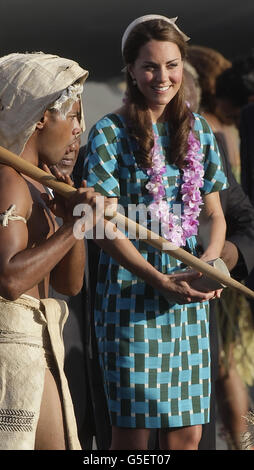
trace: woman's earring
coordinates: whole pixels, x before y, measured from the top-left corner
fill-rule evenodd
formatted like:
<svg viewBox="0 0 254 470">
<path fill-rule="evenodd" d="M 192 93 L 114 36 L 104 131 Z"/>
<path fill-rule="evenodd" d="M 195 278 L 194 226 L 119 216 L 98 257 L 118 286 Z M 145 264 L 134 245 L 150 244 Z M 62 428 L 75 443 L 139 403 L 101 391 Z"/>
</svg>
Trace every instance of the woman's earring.
<svg viewBox="0 0 254 470">
<path fill-rule="evenodd" d="M 137 84 L 137 82 L 135 78 L 132 80 L 133 86 L 136 86 Z"/>
</svg>

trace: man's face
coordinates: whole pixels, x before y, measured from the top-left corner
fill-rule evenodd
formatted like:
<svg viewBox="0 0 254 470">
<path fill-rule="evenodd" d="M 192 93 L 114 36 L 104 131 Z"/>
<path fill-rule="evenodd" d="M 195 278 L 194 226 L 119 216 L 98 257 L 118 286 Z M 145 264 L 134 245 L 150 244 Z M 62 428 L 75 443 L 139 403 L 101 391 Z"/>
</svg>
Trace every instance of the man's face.
<svg viewBox="0 0 254 470">
<path fill-rule="evenodd" d="M 80 102 L 78 101 L 73 104 L 72 108 L 65 118 L 62 118 L 59 112 L 54 111 L 54 112 L 47 110 L 44 115 L 44 125 L 42 130 L 38 130 L 38 148 L 39 160 L 49 166 L 55 165 L 61 161 L 68 150 L 71 146 L 76 145 L 76 142 L 81 132 L 80 121 Z"/>
<path fill-rule="evenodd" d="M 67 149 L 63 158 L 56 166 L 59 171 L 64 175 L 68 175 L 69 177 L 72 173 L 74 167 L 77 160 L 78 155 L 80 146 L 80 138 L 78 138 L 74 144 L 73 144 Z"/>
</svg>

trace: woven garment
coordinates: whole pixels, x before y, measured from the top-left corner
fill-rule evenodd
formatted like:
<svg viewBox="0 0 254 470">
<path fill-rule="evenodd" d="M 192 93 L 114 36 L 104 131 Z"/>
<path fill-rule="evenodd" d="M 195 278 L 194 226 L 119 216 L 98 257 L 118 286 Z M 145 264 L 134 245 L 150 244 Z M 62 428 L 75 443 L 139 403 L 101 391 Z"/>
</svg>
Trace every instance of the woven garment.
<svg viewBox="0 0 254 470">
<path fill-rule="evenodd" d="M 35 437 L 44 385 L 45 368 L 49 367 L 57 370 L 59 378 L 63 405 L 63 412 L 68 443 L 68 449 L 80 449 L 72 402 L 66 378 L 63 371 L 64 359 L 64 351 L 62 335 L 62 330 L 68 314 L 67 306 L 65 302 L 53 299 L 44 299 L 40 301 L 27 295 L 23 295 L 15 301 L 10 301 L 0 298 L 0 450 L 34 450 Z"/>
<path fill-rule="evenodd" d="M 102 367 L 104 371 L 107 397 L 112 424 L 121 427 L 144 428 L 163 428 L 202 424 L 209 421 L 210 382 L 209 323 L 209 303 L 195 303 L 182 306 L 170 303 L 158 292 L 121 266 L 107 254 L 102 251 L 99 267 L 95 311 L 96 330 Z M 90 132 L 84 171 L 88 184 L 104 195 L 118 197 L 128 216 L 127 208 L 128 204 L 150 204 L 152 199 L 145 187 L 148 181 L 148 176 L 136 163 L 135 154 L 138 150 L 135 141 L 129 137 L 124 119 L 118 115 L 111 114 L 99 121 Z M 226 179 L 222 169 L 216 141 L 207 123 L 202 117 L 195 115 L 195 130 L 201 144 L 201 150 L 204 154 L 204 166 L 205 172 L 203 194 L 221 190 L 227 187 Z M 178 260 L 149 246 L 143 241 L 134 240 L 134 244 L 143 257 L 162 273 L 169 274 L 178 270 L 181 264 Z M 178 199 L 181 176 L 178 167 L 167 163 L 167 170 L 164 179 L 166 198 L 170 207 Z M 165 153 L 170 141 L 168 125 L 164 123 L 154 125 L 154 132 L 158 134 L 161 145 Z M 196 237 L 190 237 L 187 248 L 195 254 Z"/>
</svg>

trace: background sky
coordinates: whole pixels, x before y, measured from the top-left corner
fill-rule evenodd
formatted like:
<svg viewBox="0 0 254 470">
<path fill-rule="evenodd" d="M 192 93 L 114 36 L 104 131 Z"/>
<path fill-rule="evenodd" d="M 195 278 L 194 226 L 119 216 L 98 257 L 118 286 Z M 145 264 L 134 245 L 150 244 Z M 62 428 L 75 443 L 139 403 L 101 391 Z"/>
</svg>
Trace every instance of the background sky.
<svg viewBox="0 0 254 470">
<path fill-rule="evenodd" d="M 11 52 L 36 51 L 40 50 L 44 52 L 54 53 L 77 60 L 82 66 L 90 71 L 90 80 L 104 80 L 120 74 L 122 63 L 120 51 L 121 36 L 130 21 L 144 14 L 156 13 L 171 17 L 178 16 L 178 25 L 191 39 L 191 44 L 200 44 L 215 48 L 231 59 L 250 52 L 254 45 L 254 0 L 115 0 L 43 0 L 39 3 L 35 0 L 0 0 L 0 56 Z"/>
</svg>

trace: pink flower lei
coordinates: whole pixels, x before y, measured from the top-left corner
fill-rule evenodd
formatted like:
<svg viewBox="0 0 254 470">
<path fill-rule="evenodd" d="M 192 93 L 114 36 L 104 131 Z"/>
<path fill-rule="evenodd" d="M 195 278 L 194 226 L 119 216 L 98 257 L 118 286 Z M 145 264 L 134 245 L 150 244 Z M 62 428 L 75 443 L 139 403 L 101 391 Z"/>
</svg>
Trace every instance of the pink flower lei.
<svg viewBox="0 0 254 470">
<path fill-rule="evenodd" d="M 185 159 L 186 165 L 183 170 L 183 183 L 181 186 L 181 192 L 184 209 L 181 216 L 175 214 L 169 208 L 167 201 L 163 200 L 166 194 L 163 182 L 163 176 L 166 172 L 165 159 L 160 145 L 158 136 L 154 134 L 154 146 L 152 150 L 152 157 L 153 167 L 145 170 L 150 177 L 150 181 L 146 184 L 149 194 L 153 196 L 153 201 L 149 206 L 152 218 L 161 221 L 161 226 L 162 236 L 177 246 L 185 246 L 187 238 L 197 234 L 199 224 L 198 219 L 201 210 L 200 206 L 203 204 L 200 189 L 203 185 L 204 170 L 201 161 L 203 156 L 199 153 L 200 144 L 191 130 L 188 137 L 188 151 Z"/>
</svg>

